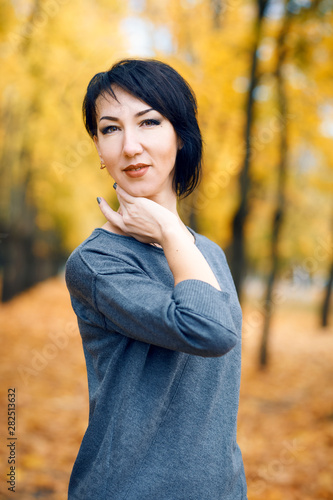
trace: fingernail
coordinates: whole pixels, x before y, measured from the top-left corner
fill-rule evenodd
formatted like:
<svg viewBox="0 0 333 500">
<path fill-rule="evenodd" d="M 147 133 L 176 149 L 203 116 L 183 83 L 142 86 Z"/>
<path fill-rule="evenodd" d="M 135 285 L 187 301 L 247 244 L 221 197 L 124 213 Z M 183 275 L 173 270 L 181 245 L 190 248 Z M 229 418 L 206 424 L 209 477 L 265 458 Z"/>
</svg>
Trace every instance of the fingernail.
<svg viewBox="0 0 333 500">
<path fill-rule="evenodd" d="M 99 205 L 100 204 L 102 200 L 101 199 L 100 197 L 97 197 L 97 201 Z"/>
<path fill-rule="evenodd" d="M 116 191 L 117 185 L 116 181 L 113 185 L 113 187 Z"/>
</svg>

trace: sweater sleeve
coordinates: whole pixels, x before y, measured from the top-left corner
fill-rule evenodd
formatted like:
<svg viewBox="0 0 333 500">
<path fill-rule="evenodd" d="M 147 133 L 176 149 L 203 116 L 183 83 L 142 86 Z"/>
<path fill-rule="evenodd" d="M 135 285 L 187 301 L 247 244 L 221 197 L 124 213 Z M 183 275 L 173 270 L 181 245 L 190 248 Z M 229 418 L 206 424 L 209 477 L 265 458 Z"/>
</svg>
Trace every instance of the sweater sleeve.
<svg viewBox="0 0 333 500">
<path fill-rule="evenodd" d="M 108 329 L 134 339 L 170 349 L 200 356 L 215 357 L 224 355 L 236 345 L 238 337 L 229 302 L 229 294 L 223 291 L 219 291 L 207 283 L 197 280 L 188 280 L 180 282 L 172 289 L 150 278 L 142 269 L 131 266 L 125 262 L 118 261 L 113 272 L 101 273 L 97 274 L 94 283 L 94 297 L 95 307 L 105 316 Z"/>
</svg>

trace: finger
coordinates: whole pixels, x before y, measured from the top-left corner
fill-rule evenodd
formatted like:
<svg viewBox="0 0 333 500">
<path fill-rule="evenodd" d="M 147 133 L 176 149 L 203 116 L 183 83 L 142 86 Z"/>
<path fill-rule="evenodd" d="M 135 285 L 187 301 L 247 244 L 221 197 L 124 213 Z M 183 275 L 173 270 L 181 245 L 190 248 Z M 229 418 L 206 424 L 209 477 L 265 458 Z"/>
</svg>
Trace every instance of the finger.
<svg viewBox="0 0 333 500">
<path fill-rule="evenodd" d="M 117 184 L 116 191 L 118 199 L 121 197 L 121 199 L 127 203 L 134 203 L 136 199 L 136 198 L 132 196 L 126 191 L 118 185 Z"/>
<path fill-rule="evenodd" d="M 97 200 L 99 204 L 99 207 L 101 211 L 107 220 L 115 224 L 116 226 L 121 227 L 122 223 L 122 216 L 113 210 L 111 208 L 108 204 L 104 199 L 105 198 L 98 198 Z"/>
</svg>

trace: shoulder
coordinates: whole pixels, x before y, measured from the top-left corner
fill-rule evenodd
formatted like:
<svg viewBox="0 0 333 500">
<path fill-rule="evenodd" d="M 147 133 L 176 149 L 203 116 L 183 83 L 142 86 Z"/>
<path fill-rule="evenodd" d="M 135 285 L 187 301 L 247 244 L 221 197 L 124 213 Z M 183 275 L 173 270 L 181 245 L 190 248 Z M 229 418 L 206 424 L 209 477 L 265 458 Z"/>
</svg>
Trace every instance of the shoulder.
<svg viewBox="0 0 333 500">
<path fill-rule="evenodd" d="M 94 274 L 109 274 L 113 272 L 120 272 L 125 269 L 142 269 L 144 262 L 148 260 L 149 254 L 152 250 L 152 246 L 141 243 L 133 238 L 116 234 L 101 228 L 96 228 L 89 237 L 74 250 L 68 259 L 66 265 L 66 273 L 71 271 Z"/>
<path fill-rule="evenodd" d="M 221 259 L 226 262 L 226 258 L 225 254 L 223 250 L 218 244 L 211 240 L 207 237 L 199 233 L 195 232 L 191 230 L 194 235 L 195 235 L 196 241 L 198 248 L 206 253 L 210 254 L 213 258 L 214 255 L 217 258 Z"/>
<path fill-rule="evenodd" d="M 105 274 L 115 274 L 125 272 L 133 272 L 133 267 L 130 257 L 131 253 L 127 248 L 128 244 L 127 240 L 123 241 L 122 238 L 113 238 L 111 234 L 100 228 L 96 228 L 91 235 L 76 248 L 71 254 L 66 262 L 65 275 L 66 283 L 69 290 L 72 295 L 89 296 L 95 288 L 97 276 Z"/>
<path fill-rule="evenodd" d="M 70 255 L 66 263 L 66 275 L 70 272 L 81 270 L 86 267 L 92 271 L 94 270 L 92 264 L 94 259 L 86 258 L 91 248 L 98 246 L 99 240 L 99 235 L 96 229 L 93 233 L 76 248 L 74 250 Z"/>
</svg>

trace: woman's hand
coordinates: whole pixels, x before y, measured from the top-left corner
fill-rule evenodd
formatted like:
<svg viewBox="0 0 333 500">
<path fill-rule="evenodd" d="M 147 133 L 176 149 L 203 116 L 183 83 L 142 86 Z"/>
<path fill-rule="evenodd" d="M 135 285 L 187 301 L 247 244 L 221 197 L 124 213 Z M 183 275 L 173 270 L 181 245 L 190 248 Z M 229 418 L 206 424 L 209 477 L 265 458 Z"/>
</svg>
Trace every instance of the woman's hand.
<svg viewBox="0 0 333 500">
<path fill-rule="evenodd" d="M 176 285 L 182 281 L 192 279 L 204 281 L 217 289 L 221 290 L 216 278 L 208 263 L 195 244 L 192 236 L 177 216 L 167 209 L 151 200 L 141 197 L 132 197 L 118 185 L 116 190 L 120 206 L 119 212 L 113 211 L 103 198 L 100 202 L 100 209 L 108 221 L 126 235 L 131 236 L 143 243 L 157 243 L 162 246 Z"/>
<path fill-rule="evenodd" d="M 165 232 L 170 228 L 182 231 L 179 219 L 171 212 L 154 201 L 141 197 L 133 197 L 118 185 L 116 191 L 120 206 L 118 212 L 113 211 L 103 198 L 99 205 L 102 212 L 107 220 L 127 235 L 133 237 L 139 241 L 145 243 L 157 243 L 162 245 Z"/>
</svg>

